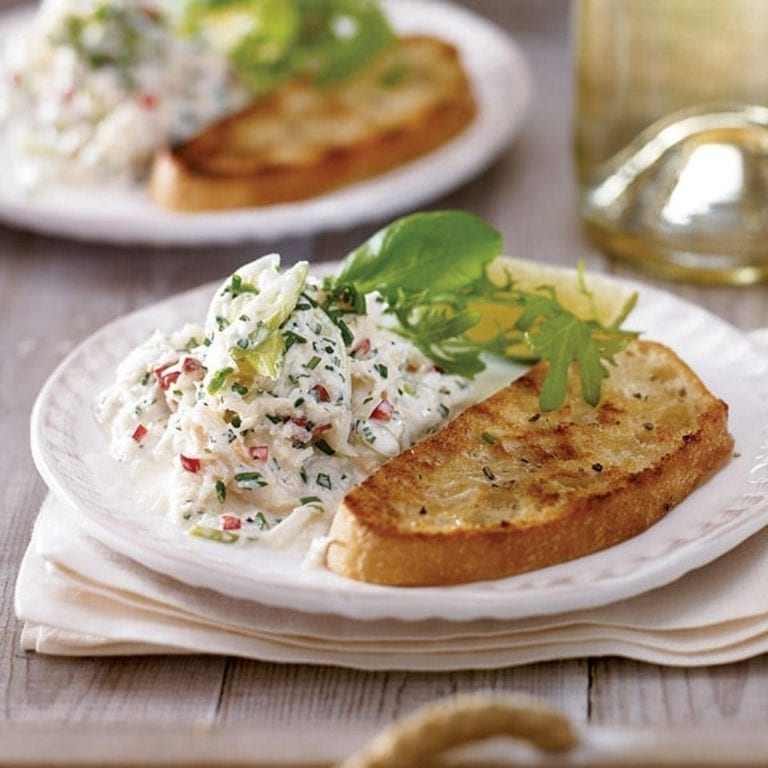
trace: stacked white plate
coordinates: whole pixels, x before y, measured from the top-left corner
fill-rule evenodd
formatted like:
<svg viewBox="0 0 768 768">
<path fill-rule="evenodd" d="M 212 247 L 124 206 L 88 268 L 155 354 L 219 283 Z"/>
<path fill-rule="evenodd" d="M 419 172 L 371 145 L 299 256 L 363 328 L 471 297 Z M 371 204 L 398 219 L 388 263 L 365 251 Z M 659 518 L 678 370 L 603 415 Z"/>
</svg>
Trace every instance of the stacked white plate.
<svg viewBox="0 0 768 768">
<path fill-rule="evenodd" d="M 763 597 L 768 589 L 768 532 L 759 532 L 768 522 L 768 396 L 768 351 L 758 343 L 704 310 L 665 293 L 642 286 L 630 326 L 672 347 L 730 407 L 730 429 L 736 440 L 735 456 L 723 470 L 645 533 L 605 551 L 561 565 L 510 578 L 445 588 L 390 588 L 348 581 L 320 567 L 304 567 L 301 551 L 229 546 L 188 536 L 171 521 L 138 508 L 131 485 L 107 455 L 107 443 L 92 417 L 92 399 L 110 380 L 117 362 L 155 329 L 170 330 L 203 316 L 212 287 L 205 286 L 117 320 L 88 339 L 55 371 L 38 398 L 32 417 L 32 447 L 37 467 L 52 491 L 42 510 L 17 585 L 16 608 L 25 625 L 23 644 L 41 652 L 73 654 L 174 652 L 224 653 L 275 661 L 332 664 L 369 669 L 443 669 L 497 667 L 546 659 L 612 654 L 675 665 L 714 664 L 740 659 L 768 650 L 768 610 Z"/>
</svg>

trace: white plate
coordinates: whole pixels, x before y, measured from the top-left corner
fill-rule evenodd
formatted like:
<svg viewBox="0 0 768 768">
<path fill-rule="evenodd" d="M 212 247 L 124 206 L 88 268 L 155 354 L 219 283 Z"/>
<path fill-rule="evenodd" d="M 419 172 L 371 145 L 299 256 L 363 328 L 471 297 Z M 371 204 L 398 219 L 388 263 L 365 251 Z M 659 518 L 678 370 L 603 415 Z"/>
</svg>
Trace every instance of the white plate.
<svg viewBox="0 0 768 768">
<path fill-rule="evenodd" d="M 121 243 L 176 244 L 230 243 L 248 239 L 306 235 L 324 229 L 341 228 L 368 221 L 387 219 L 406 211 L 413 210 L 463 184 L 491 163 L 517 133 L 529 97 L 529 75 L 523 54 L 505 33 L 483 18 L 457 6 L 431 0 L 384 0 L 383 6 L 396 29 L 402 33 L 425 32 L 452 42 L 459 49 L 479 106 L 478 118 L 460 136 L 428 155 L 379 177 L 303 202 L 223 212 L 185 214 L 166 211 L 152 204 L 141 188 L 121 190 L 90 186 L 47 189 L 33 196 L 21 191 L 4 175 L 0 177 L 0 220 L 38 231 L 82 239 Z M 16 33 L 31 21 L 29 8 L 0 15 L 0 40 Z"/>
<path fill-rule="evenodd" d="M 169 520 L 144 514 L 134 506 L 131 489 L 119 467 L 106 457 L 106 440 L 92 417 L 92 399 L 111 379 L 115 367 L 128 351 L 157 328 L 169 331 L 203 316 L 214 285 L 208 285 L 116 320 L 89 338 L 62 363 L 43 388 L 33 409 L 31 431 L 32 450 L 38 469 L 52 490 L 69 506 L 87 531 L 106 545 L 148 567 L 195 586 L 206 586 L 230 595 L 314 613 L 334 613 L 355 619 L 394 618 L 413 620 L 434 617 L 462 621 L 484 618 L 515 619 L 603 605 L 661 586 L 723 554 L 768 523 L 768 461 L 764 458 L 768 439 L 768 407 L 765 394 L 768 363 L 742 333 L 706 311 L 666 293 L 642 286 L 638 306 L 631 317 L 632 327 L 674 348 L 694 368 L 711 390 L 731 405 L 730 428 L 736 440 L 736 456 L 721 472 L 643 534 L 597 554 L 516 577 L 444 588 L 390 588 L 353 582 L 321 569 L 302 570 L 300 553 L 272 551 L 259 547 L 233 548 L 188 536 Z"/>
</svg>

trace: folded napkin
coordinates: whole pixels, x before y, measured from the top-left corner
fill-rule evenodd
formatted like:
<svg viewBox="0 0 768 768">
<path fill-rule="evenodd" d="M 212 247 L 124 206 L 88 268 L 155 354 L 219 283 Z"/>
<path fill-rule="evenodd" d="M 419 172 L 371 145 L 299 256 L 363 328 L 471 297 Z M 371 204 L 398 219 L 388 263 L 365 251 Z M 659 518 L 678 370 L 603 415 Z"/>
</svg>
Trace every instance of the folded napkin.
<svg viewBox="0 0 768 768">
<path fill-rule="evenodd" d="M 667 586 L 621 602 L 593 609 L 515 621 L 486 620 L 455 622 L 434 619 L 414 622 L 396 620 L 358 621 L 335 615 L 306 613 L 235 598 L 188 585 L 148 569 L 102 545 L 80 528 L 65 505 L 50 494 L 42 506 L 16 585 L 16 612 L 24 622 L 21 646 L 44 654 L 86 655 L 204 652 L 233 655 L 277 662 L 328 664 L 364 669 L 441 670 L 502 667 L 559 658 L 616 655 L 655 663 L 682 666 L 711 665 L 739 660 L 768 651 L 768 529 L 763 530 L 726 555 Z M 751 334 L 756 343 L 768 345 L 768 329 Z"/>
<path fill-rule="evenodd" d="M 690 666 L 716 664 L 742 659 L 768 650 L 768 607 L 763 597 L 768 591 L 768 530 L 758 534 L 727 555 L 668 586 L 603 608 L 517 621 L 482 620 L 469 622 L 384 620 L 360 622 L 333 615 L 311 614 L 268 606 L 185 585 L 112 552 L 78 528 L 64 505 L 51 495 L 45 501 L 19 575 L 16 593 L 16 611 L 25 622 L 22 647 L 44 653 L 79 655 L 202 652 L 227 654 L 279 662 L 330 664 L 365 669 L 439 670 L 500 667 L 551 659 L 601 655 L 618 655 L 663 664 Z"/>
</svg>

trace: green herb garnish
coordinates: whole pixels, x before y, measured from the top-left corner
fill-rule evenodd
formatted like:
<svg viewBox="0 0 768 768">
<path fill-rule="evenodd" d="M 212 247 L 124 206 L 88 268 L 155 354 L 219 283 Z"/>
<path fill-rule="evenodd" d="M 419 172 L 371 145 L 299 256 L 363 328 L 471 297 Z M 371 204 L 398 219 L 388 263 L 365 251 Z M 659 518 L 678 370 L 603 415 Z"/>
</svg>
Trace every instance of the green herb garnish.
<svg viewBox="0 0 768 768">
<path fill-rule="evenodd" d="M 561 407 L 567 393 L 567 375 L 572 363 L 578 363 L 583 398 L 593 406 L 599 402 L 602 381 L 609 373 L 604 363 L 613 364 L 615 358 L 637 334 L 619 328 L 636 301 L 636 295 L 629 299 L 616 321 L 606 327 L 594 316 L 584 320 L 561 306 L 554 288 L 545 286 L 534 291 L 520 290 L 510 274 L 502 284 L 489 280 L 487 268 L 502 251 L 502 237 L 495 229 L 471 214 L 454 210 L 407 215 L 379 231 L 346 258 L 338 274 L 325 284 L 339 296 L 345 291 L 363 294 L 376 290 L 382 294 L 388 312 L 396 317 L 399 332 L 444 370 L 472 378 L 486 368 L 481 355 L 489 353 L 509 357 L 510 347 L 523 345 L 531 357 L 549 362 L 549 368 L 540 397 L 540 409 L 547 411 Z M 480 304 L 512 307 L 519 311 L 513 323 L 500 329 L 492 339 L 480 342 L 467 334 L 481 319 L 480 312 L 473 308 Z M 580 270 L 580 291 L 593 302 Z"/>
<path fill-rule="evenodd" d="M 270 530 L 270 525 L 266 518 L 262 512 L 257 512 L 254 517 L 254 521 L 261 531 Z"/>
<path fill-rule="evenodd" d="M 263 487 L 268 485 L 267 481 L 263 479 L 263 476 L 258 472 L 246 472 L 235 474 L 234 479 L 238 487 L 243 489 L 250 490 Z"/>
<path fill-rule="evenodd" d="M 323 453 L 327 455 L 334 455 L 335 451 L 325 440 L 321 438 L 314 443 L 315 447 Z"/>
<path fill-rule="evenodd" d="M 233 298 L 245 293 L 258 294 L 260 290 L 250 283 L 243 281 L 242 276 L 236 273 L 231 276 L 229 285 L 224 290 L 225 293 L 230 293 Z"/>
<path fill-rule="evenodd" d="M 322 85 L 340 81 L 357 71 L 394 41 L 395 37 L 382 10 L 372 0 L 183 0 L 179 4 L 178 15 L 182 33 L 200 37 L 212 48 L 227 57 L 243 83 L 255 95 L 262 95 L 284 80 L 299 75 L 311 78 Z"/>
<path fill-rule="evenodd" d="M 189 529 L 190 535 L 201 538 L 221 543 L 229 544 L 237 542 L 241 537 L 237 534 L 233 533 L 196 524 L 196 525 Z"/>
<path fill-rule="evenodd" d="M 226 378 L 235 371 L 230 366 L 216 371 L 211 378 L 207 388 L 210 394 L 214 394 L 219 391 L 225 382 Z"/>
<path fill-rule="evenodd" d="M 284 343 L 284 350 L 287 352 L 293 345 L 298 343 L 301 344 L 306 343 L 307 339 L 299 334 L 296 333 L 290 330 L 288 330 L 283 333 Z"/>
</svg>

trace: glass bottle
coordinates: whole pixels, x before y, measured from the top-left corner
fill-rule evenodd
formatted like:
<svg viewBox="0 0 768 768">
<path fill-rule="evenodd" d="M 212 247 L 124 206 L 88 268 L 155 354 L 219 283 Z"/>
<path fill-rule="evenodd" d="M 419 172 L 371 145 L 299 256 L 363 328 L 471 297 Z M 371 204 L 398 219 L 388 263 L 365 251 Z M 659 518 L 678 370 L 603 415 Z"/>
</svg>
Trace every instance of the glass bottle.
<svg viewBox="0 0 768 768">
<path fill-rule="evenodd" d="M 667 276 L 709 283 L 745 284 L 768 278 L 768 0 L 574 0 L 574 38 L 576 87 L 575 158 L 582 217 L 587 232 L 598 245 L 615 256 Z"/>
</svg>

